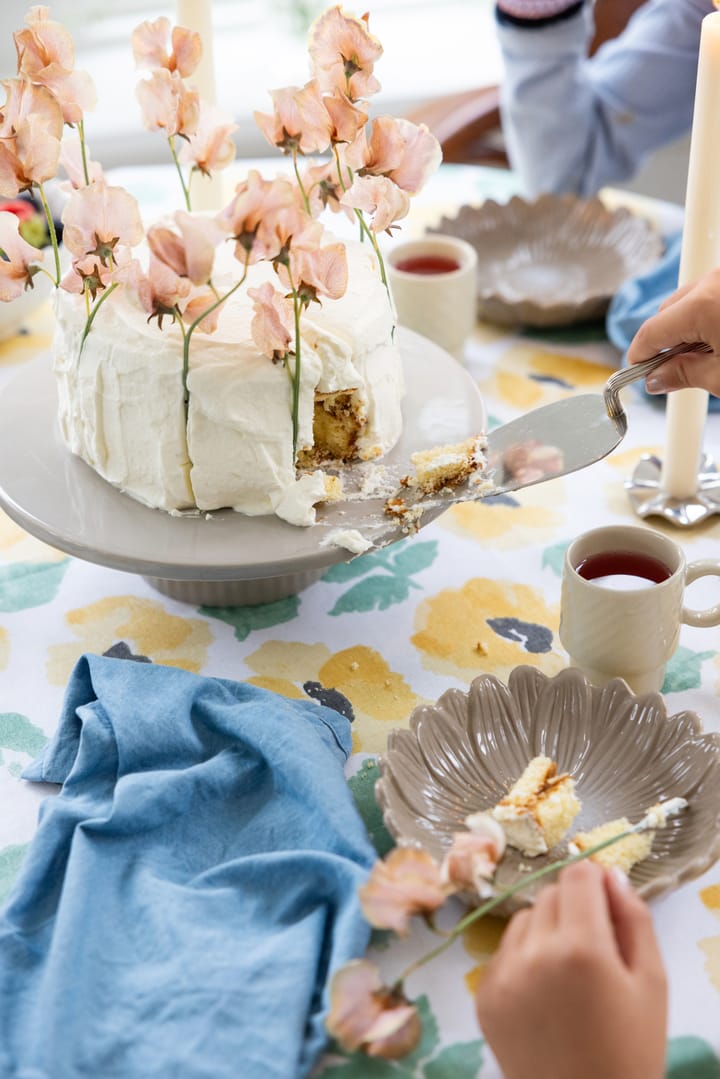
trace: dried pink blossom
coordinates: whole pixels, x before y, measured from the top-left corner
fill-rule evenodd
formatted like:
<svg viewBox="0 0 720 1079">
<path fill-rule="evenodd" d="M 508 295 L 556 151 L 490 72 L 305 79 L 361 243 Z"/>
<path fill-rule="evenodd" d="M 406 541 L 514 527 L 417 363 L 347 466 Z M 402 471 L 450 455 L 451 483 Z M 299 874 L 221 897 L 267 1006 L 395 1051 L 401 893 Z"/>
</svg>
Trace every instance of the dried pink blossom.
<svg viewBox="0 0 720 1079">
<path fill-rule="evenodd" d="M 441 878 L 444 883 L 460 890 L 472 889 L 479 895 L 484 895 L 488 890 L 504 848 L 504 841 L 500 847 L 494 836 L 467 831 L 453 834 L 451 846 L 444 858 L 441 868 Z"/>
<path fill-rule="evenodd" d="M 194 72 L 202 56 L 202 41 L 198 32 L 177 26 L 171 28 L 170 19 L 161 17 L 152 22 L 146 20 L 134 29 L 131 36 L 132 49 L 137 66 L 153 69 L 165 69 L 171 72 L 177 71 L 181 77 L 186 78 Z"/>
<path fill-rule="evenodd" d="M 174 216 L 179 232 L 163 226 L 153 226 L 148 230 L 147 237 L 148 245 L 156 257 L 172 269 L 178 276 L 187 277 L 195 286 L 206 285 L 212 275 L 215 252 L 223 234 L 215 223 L 179 210 Z"/>
<path fill-rule="evenodd" d="M 191 136 L 196 132 L 199 120 L 199 97 L 197 91 L 188 87 L 178 73 L 161 68 L 152 71 L 150 77 L 139 82 L 136 88 L 136 95 L 140 104 L 143 123 L 148 130 L 164 130 L 168 137 L 179 135 L 184 137 Z"/>
<path fill-rule="evenodd" d="M 25 20 L 28 28 L 13 33 L 18 61 L 17 71 L 19 75 L 50 90 L 58 101 L 65 123 L 74 124 L 81 120 L 85 111 L 94 108 L 97 98 L 93 81 L 88 73 L 74 70 L 74 48 L 71 36 L 61 24 L 49 19 L 49 7 L 36 6 L 31 8 Z"/>
<path fill-rule="evenodd" d="M 89 255 L 96 255 L 104 266 L 117 258 L 117 249 L 126 246 L 131 247 L 139 243 L 143 236 L 143 227 L 137 202 L 134 197 L 122 188 L 98 182 L 73 191 L 63 211 L 62 218 L 64 228 L 63 237 L 64 245 L 77 260 Z"/>
<path fill-rule="evenodd" d="M 0 112 L 0 195 L 12 198 L 20 191 L 52 178 L 57 173 L 63 124 L 62 111 L 53 94 L 44 86 L 35 85 L 25 78 L 16 78 L 1 82 L 6 92 L 6 100 Z"/>
<path fill-rule="evenodd" d="M 442 151 L 437 139 L 424 124 L 417 125 L 406 119 L 381 116 L 374 121 L 367 149 L 364 171 L 369 174 L 386 176 L 408 193 L 415 194 L 422 188 L 427 180 L 437 169 L 442 159 Z"/>
<path fill-rule="evenodd" d="M 236 149 L 232 136 L 238 126 L 226 112 L 217 106 L 200 101 L 198 121 L 196 131 L 189 136 L 180 153 L 180 160 L 184 163 L 192 165 L 205 175 L 224 169 L 234 160 Z"/>
<path fill-rule="evenodd" d="M 248 288 L 248 296 L 252 299 L 254 314 L 251 324 L 251 333 L 254 341 L 261 353 L 274 361 L 281 360 L 287 353 L 294 334 L 293 321 L 293 305 L 291 300 L 276 290 L 270 282 L 265 282 L 257 288 Z"/>
<path fill-rule="evenodd" d="M 33 278 L 43 257 L 42 252 L 24 240 L 19 232 L 19 218 L 13 213 L 2 211 L 0 215 L 0 250 L 3 254 L 0 258 L 0 301 L 7 302 L 16 299 L 28 288 L 33 288 Z"/>
<path fill-rule="evenodd" d="M 344 295 L 347 287 L 348 277 L 347 254 L 344 244 L 338 243 L 320 245 L 320 236 L 315 236 L 310 230 L 305 229 L 297 237 L 293 237 L 289 251 L 289 270 L 282 264 L 277 267 L 278 275 L 281 281 L 291 287 L 291 279 L 305 305 L 321 296 L 337 299 Z"/>
<path fill-rule="evenodd" d="M 274 109 L 273 114 L 254 113 L 255 120 L 262 133 L 270 143 L 288 153 L 294 150 L 302 154 L 323 152 L 329 147 L 332 124 L 317 82 L 311 81 L 301 87 L 288 87 L 271 91 Z"/>
<path fill-rule="evenodd" d="M 340 968 L 333 976 L 330 989 L 330 1009 L 326 1022 L 327 1031 L 348 1052 L 361 1050 L 369 1056 L 397 1059 L 412 1051 L 419 1042 L 422 1032 L 419 1016 L 416 1009 L 399 990 L 383 986 L 378 969 L 369 960 L 355 960 Z"/>
<path fill-rule="evenodd" d="M 307 222 L 297 187 L 285 178 L 279 177 L 273 180 L 266 180 L 255 170 L 250 170 L 246 180 L 237 185 L 235 195 L 229 204 L 215 219 L 219 226 L 235 239 L 235 255 L 240 261 L 253 263 L 262 259 L 274 259 L 280 252 L 290 236 L 299 231 Z"/>
<path fill-rule="evenodd" d="M 344 94 L 337 90 L 332 95 L 328 95 L 323 98 L 324 105 L 331 121 L 331 140 L 332 144 L 341 143 L 353 143 L 361 129 L 367 124 L 369 118 L 366 107 L 356 105 Z"/>
<path fill-rule="evenodd" d="M 322 91 L 331 93 L 337 90 L 346 95 L 354 102 L 371 95 L 380 89 L 380 84 L 373 74 L 374 64 L 384 52 L 380 43 L 369 31 L 366 17 L 359 19 L 345 15 L 340 5 L 326 10 L 310 27 L 308 48 L 313 73 Z"/>
<path fill-rule="evenodd" d="M 383 176 L 360 176 L 355 179 L 351 187 L 345 192 L 340 201 L 341 205 L 364 211 L 373 215 L 369 227 L 375 232 L 390 231 L 396 222 L 406 216 L 409 210 L 410 202 L 409 195 L 388 178 Z"/>
<path fill-rule="evenodd" d="M 384 859 L 375 863 L 368 880 L 359 890 L 361 906 L 366 919 L 375 927 L 391 929 L 400 935 L 406 934 L 410 917 L 419 914 L 431 914 L 444 903 L 450 891 L 441 881 L 440 866 L 428 852 L 410 847 L 396 847 Z"/>
<path fill-rule="evenodd" d="M 148 314 L 150 318 L 156 317 L 160 328 L 165 317 L 169 316 L 175 321 L 179 309 L 188 299 L 192 289 L 192 285 L 189 279 L 178 275 L 168 266 L 156 258 L 151 251 L 147 272 L 145 272 L 139 262 L 133 259 L 117 273 L 117 277 L 125 287 L 129 298 Z"/>
</svg>

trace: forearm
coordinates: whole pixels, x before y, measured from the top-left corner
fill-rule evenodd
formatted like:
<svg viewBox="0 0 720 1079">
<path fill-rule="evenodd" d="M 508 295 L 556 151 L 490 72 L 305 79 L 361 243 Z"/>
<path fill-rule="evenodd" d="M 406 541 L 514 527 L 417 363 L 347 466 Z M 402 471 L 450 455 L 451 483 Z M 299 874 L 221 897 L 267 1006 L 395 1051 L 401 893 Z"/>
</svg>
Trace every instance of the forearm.
<svg viewBox="0 0 720 1079">
<path fill-rule="evenodd" d="M 593 29 L 590 3 L 564 18 L 535 21 L 504 21 L 497 27 L 505 64 L 502 100 L 503 123 L 511 164 L 519 173 L 528 195 L 549 191 L 591 194 L 606 184 L 628 178 L 635 173 L 649 152 L 687 131 L 691 121 L 701 17 L 711 9 L 711 0 L 648 0 L 621 37 L 607 44 L 591 59 L 586 56 Z M 500 0 L 500 4 L 520 8 L 528 0 Z"/>
</svg>

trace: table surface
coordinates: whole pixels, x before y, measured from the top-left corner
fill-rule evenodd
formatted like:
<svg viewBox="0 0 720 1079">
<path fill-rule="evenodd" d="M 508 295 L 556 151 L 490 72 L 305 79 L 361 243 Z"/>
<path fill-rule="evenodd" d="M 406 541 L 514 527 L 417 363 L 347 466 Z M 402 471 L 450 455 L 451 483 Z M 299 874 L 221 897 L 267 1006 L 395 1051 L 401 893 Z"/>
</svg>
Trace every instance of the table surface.
<svg viewBox="0 0 720 1079">
<path fill-rule="evenodd" d="M 522 491 L 510 498 L 457 506 L 403 543 L 335 567 L 298 596 L 253 608 L 217 609 L 189 607 L 159 594 L 141 577 L 70 558 L 32 538 L 0 512 L 0 898 L 8 893 L 34 832 L 38 807 L 48 790 L 22 782 L 20 772 L 53 732 L 67 679 L 77 658 L 86 651 L 101 653 L 120 641 L 155 661 L 214 676 L 241 679 L 300 698 L 309 680 L 340 690 L 354 707 L 354 754 L 348 765 L 349 781 L 373 833 L 382 838 L 372 801 L 374 762 L 392 728 L 405 725 L 414 706 L 437 699 L 448 687 L 464 688 L 482 671 L 504 678 L 517 664 L 530 664 L 550 676 L 568 664 L 558 636 L 561 559 L 566 546 L 581 530 L 607 523 L 637 523 L 622 485 L 643 452 L 663 453 L 664 407 L 633 391 L 627 399 L 630 431 L 612 456 L 584 471 Z M 672 1075 L 720 1076 L 720 872 L 718 867 L 651 905 L 671 983 L 670 1023 Z M 426 1034 L 421 1051 L 407 1061 L 390 1064 L 327 1056 L 316 1072 L 324 1077 L 421 1076 L 494 1079 L 501 1075 L 475 1023 L 471 993 L 498 941 L 504 923 L 490 918 L 472 928 L 443 958 L 409 978 L 409 995 L 424 998 Z M 465 363 L 483 395 L 492 424 L 578 391 L 599 391 L 621 358 L 598 327 L 516 334 L 480 324 L 467 346 Z M 668 711 L 696 710 L 708 730 L 720 730 L 716 698 L 720 685 L 719 630 L 684 627 L 663 687 Z M 412 236 L 456 205 L 506 197 L 514 189 L 511 175 L 466 167 L 444 167 L 416 203 L 402 237 Z M 49 348 L 52 328 L 49 309 L 31 319 L 23 333 L 0 344 L 0 389 L 24 365 Z M 430 945 L 428 933 L 420 925 L 407 940 L 371 949 L 374 958 L 390 978 Z M 715 519 L 682 534 L 655 519 L 650 525 L 678 538 L 691 559 L 718 554 L 720 520 Z M 488 624 L 499 617 L 533 623 L 551 631 L 552 647 L 536 653 L 527 634 L 522 640 L 499 635 Z M 146 205 L 162 205 L 165 189 L 152 172 L 126 170 L 122 177 Z M 679 224 L 678 209 L 633 197 L 633 204 L 667 228 Z M 709 415 L 704 445 L 711 452 L 720 441 L 720 413 Z M 607 201 L 627 200 L 610 192 Z"/>
</svg>

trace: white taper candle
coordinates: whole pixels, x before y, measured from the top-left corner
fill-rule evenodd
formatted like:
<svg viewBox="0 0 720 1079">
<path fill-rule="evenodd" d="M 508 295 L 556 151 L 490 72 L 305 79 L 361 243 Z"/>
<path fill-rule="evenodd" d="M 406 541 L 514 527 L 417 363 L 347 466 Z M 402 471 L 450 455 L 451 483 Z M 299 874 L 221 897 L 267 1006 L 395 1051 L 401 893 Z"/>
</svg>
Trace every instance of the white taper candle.
<svg viewBox="0 0 720 1079">
<path fill-rule="evenodd" d="M 706 15 L 702 23 L 697 80 L 691 141 L 679 277 L 679 285 L 689 284 L 720 263 L 720 199 L 718 181 L 720 174 L 720 11 Z M 666 439 L 660 487 L 671 497 L 684 499 L 696 494 L 698 473 L 709 394 L 704 390 L 688 389 L 669 394 L 667 404 Z"/>
</svg>

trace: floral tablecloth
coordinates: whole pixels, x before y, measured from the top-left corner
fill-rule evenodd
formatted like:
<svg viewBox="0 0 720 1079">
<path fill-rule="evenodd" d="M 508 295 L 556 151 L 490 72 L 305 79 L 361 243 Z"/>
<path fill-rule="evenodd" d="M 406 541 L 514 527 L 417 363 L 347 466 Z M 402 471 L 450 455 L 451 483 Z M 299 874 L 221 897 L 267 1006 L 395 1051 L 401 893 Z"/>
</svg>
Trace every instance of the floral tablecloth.
<svg viewBox="0 0 720 1079">
<path fill-rule="evenodd" d="M 482 671 L 505 677 L 518 664 L 531 664 L 550 676 L 568 663 L 558 637 L 561 560 L 568 541 L 588 527 L 615 522 L 637 523 L 622 485 L 643 452 L 663 452 L 664 407 L 634 392 L 628 397 L 629 433 L 617 451 L 588 470 L 505 497 L 454 507 L 412 539 L 329 569 L 320 581 L 297 596 L 254 608 L 192 608 L 158 594 L 142 578 L 70 558 L 32 538 L 0 513 L 0 897 L 8 893 L 34 832 L 39 802 L 47 793 L 22 782 L 20 772 L 53 732 L 68 675 L 82 652 L 102 653 L 120 642 L 155 661 L 210 675 L 243 679 L 293 697 L 303 697 L 309 682 L 340 691 L 354 707 L 354 754 L 347 769 L 350 785 L 380 851 L 390 843 L 373 800 L 376 755 L 383 750 L 389 729 L 406 724 L 413 708 L 452 687 L 464 688 Z M 470 930 L 447 954 L 409 978 L 408 993 L 421 999 L 425 1034 L 411 1058 L 392 1063 L 328 1054 L 316 1073 L 326 1079 L 426 1076 L 430 1079 L 496 1079 L 500 1074 L 474 1019 L 473 990 L 502 932 L 503 922 L 490 918 Z M 720 868 L 652 904 L 671 983 L 669 1073 L 701 1079 L 720 1078 Z M 576 391 L 599 391 L 620 358 L 599 327 L 515 335 L 483 324 L 467 346 L 466 363 L 485 400 L 492 425 Z M 668 711 L 696 710 L 707 729 L 719 730 L 720 631 L 683 627 L 679 649 L 668 668 L 664 689 Z M 445 166 L 417 204 L 404 235 L 411 235 L 454 205 L 508 195 L 514 183 L 506 173 Z M 15 338 L 0 344 L 0 389 L 26 363 L 49 348 L 52 316 L 44 310 Z M 389 977 L 431 944 L 422 925 L 404 942 L 377 941 L 372 954 Z M 720 545 L 720 519 L 683 533 L 672 532 L 692 558 L 717 555 Z M 162 205 L 164 188 L 152 172 L 128 172 L 123 178 L 146 204 Z M 678 224 L 671 208 L 636 200 L 637 208 L 658 215 L 662 224 Z M 706 450 L 720 449 L 720 414 L 707 420 Z M 672 530 L 655 520 L 648 527 Z"/>
</svg>

